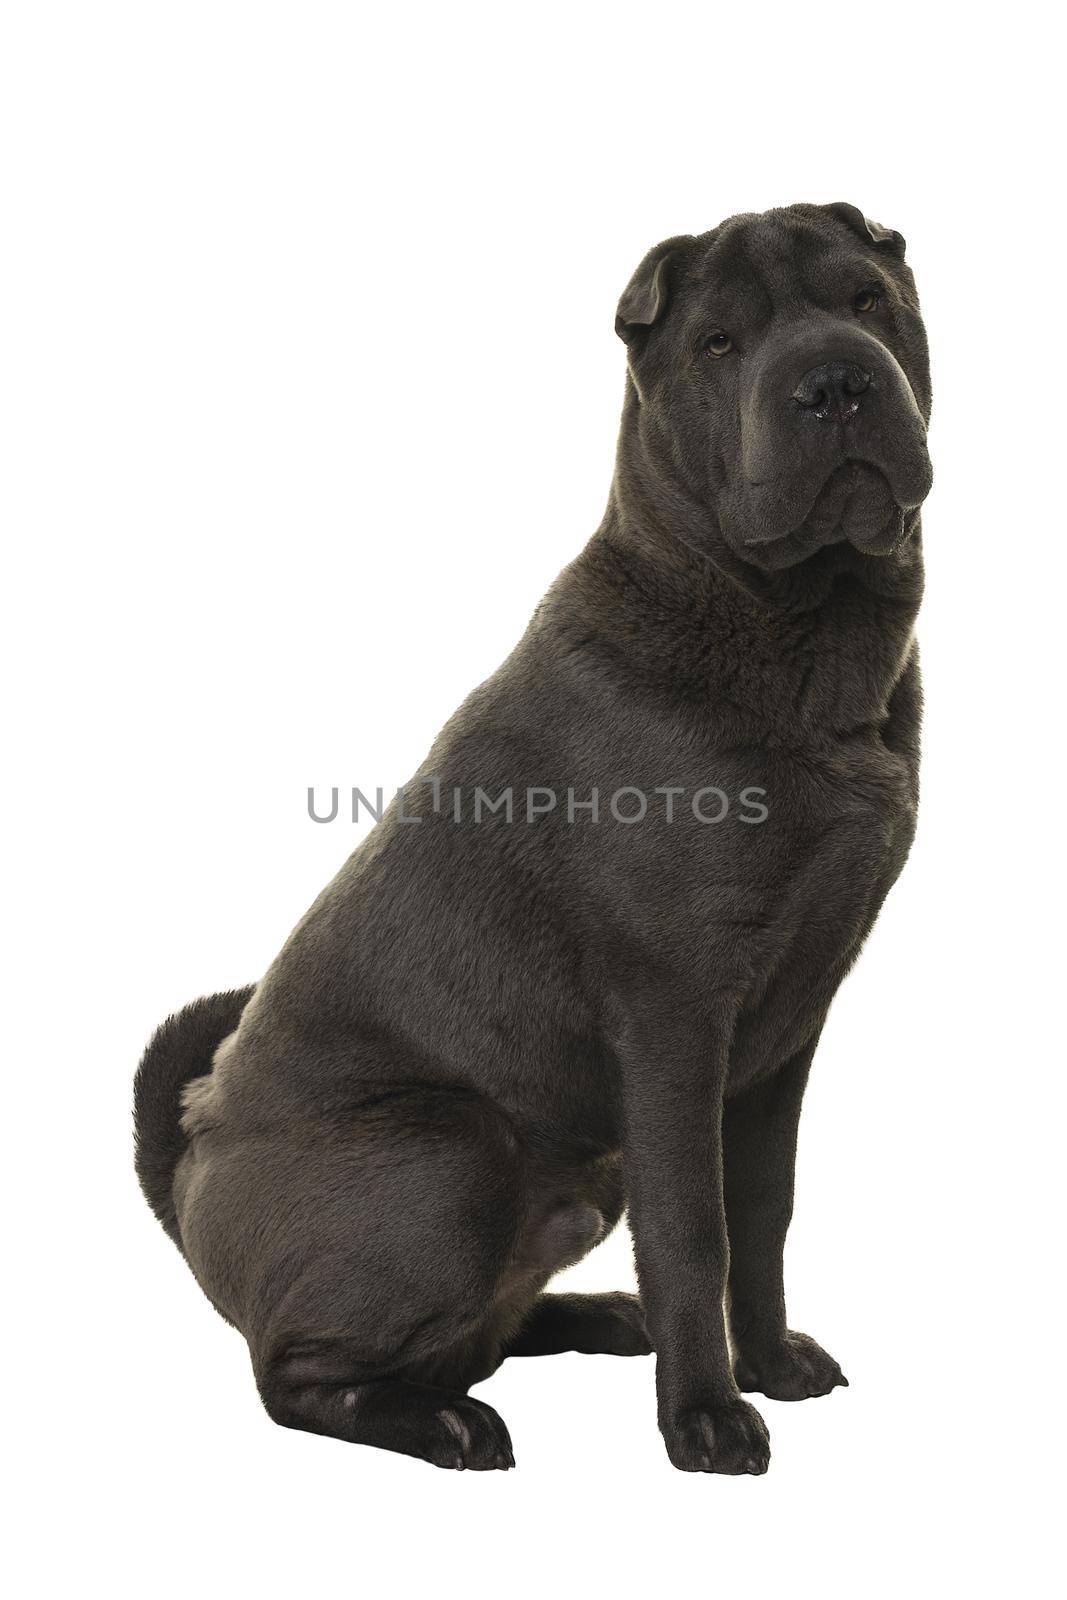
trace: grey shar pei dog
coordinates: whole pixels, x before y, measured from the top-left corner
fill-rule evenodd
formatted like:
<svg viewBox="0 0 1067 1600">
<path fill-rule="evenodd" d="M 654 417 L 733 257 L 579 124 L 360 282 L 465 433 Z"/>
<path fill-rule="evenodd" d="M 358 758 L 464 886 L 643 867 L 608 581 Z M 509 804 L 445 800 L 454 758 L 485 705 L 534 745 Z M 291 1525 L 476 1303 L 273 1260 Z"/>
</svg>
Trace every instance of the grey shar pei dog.
<svg viewBox="0 0 1067 1600">
<path fill-rule="evenodd" d="M 670 1460 L 683 1471 L 762 1474 L 770 1458 L 767 1428 L 743 1392 L 790 1400 L 825 1394 L 844 1381 L 838 1362 L 786 1320 L 782 1266 L 802 1094 L 828 1008 L 905 860 L 916 817 L 920 692 L 914 625 L 922 588 L 919 509 L 930 488 L 928 355 L 904 239 L 841 203 L 780 208 L 658 244 L 638 266 L 617 307 L 628 367 L 616 468 L 602 525 L 549 591 L 508 661 L 453 715 L 404 797 L 342 866 L 256 986 L 200 1000 L 162 1025 L 141 1063 L 135 1090 L 139 1174 L 149 1201 L 214 1306 L 245 1335 L 263 1404 L 278 1423 L 459 1468 L 508 1469 L 515 1458 L 501 1416 L 467 1392 L 508 1357 L 569 1351 L 656 1355 L 658 1418 Z M 546 1283 L 613 1228 L 626 1207 L 633 1231 L 640 1296 L 546 1293 Z"/>
</svg>

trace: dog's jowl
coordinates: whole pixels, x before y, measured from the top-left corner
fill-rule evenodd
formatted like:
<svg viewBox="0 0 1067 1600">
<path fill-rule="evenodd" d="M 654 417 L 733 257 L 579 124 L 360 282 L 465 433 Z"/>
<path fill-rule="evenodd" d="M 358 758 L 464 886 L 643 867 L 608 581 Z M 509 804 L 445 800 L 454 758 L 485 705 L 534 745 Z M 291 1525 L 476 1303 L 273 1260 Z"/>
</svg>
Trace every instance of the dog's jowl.
<svg viewBox="0 0 1067 1600">
<path fill-rule="evenodd" d="M 770 1458 L 767 1428 L 742 1391 L 790 1400 L 825 1394 L 845 1381 L 835 1358 L 787 1323 L 782 1274 L 800 1103 L 827 1009 L 906 857 L 916 816 L 920 684 L 913 629 L 922 587 L 919 509 L 929 488 L 927 347 L 903 240 L 845 203 L 738 216 L 701 236 L 677 236 L 650 251 L 624 290 L 615 321 L 629 362 L 617 462 L 604 522 L 544 598 L 517 649 L 446 725 L 423 768 L 312 907 L 257 986 L 199 1001 L 160 1028 L 136 1077 L 138 1168 L 148 1199 L 213 1304 L 244 1333 L 265 1407 L 278 1423 L 464 1468 L 512 1466 L 510 1434 L 491 1406 L 467 1393 L 506 1357 L 574 1351 L 656 1355 L 659 1423 L 671 1461 L 682 1470 L 762 1474 Z M 547 1282 L 602 1239 L 628 1209 L 641 1296 L 551 1294 Z M 515 802 L 455 810 L 447 797 L 474 789 Z"/>
</svg>

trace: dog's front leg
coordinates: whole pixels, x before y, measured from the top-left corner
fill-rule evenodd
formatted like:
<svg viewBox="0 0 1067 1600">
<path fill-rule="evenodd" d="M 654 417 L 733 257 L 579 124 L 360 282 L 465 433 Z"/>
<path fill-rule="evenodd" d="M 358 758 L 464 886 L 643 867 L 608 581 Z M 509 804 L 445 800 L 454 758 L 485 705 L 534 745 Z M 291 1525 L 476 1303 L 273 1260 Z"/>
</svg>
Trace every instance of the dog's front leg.
<svg viewBox="0 0 1067 1600">
<path fill-rule="evenodd" d="M 735 1374 L 740 1390 L 761 1392 L 771 1398 L 791 1401 L 825 1394 L 847 1382 L 837 1362 L 812 1339 L 787 1327 L 783 1273 L 783 1252 L 792 1209 L 797 1131 L 802 1099 L 814 1046 L 814 1042 L 770 1076 L 727 1102 L 723 1125 L 725 1201 L 730 1250 L 729 1315 L 735 1347 Z"/>
<path fill-rule="evenodd" d="M 769 1457 L 768 1432 L 758 1412 L 741 1398 L 732 1373 L 723 1308 L 729 1266 L 723 1193 L 722 1110 L 730 1028 L 723 1017 L 690 1014 L 683 1008 L 632 1008 L 621 1031 L 619 1048 L 624 1114 L 624 1161 L 639 1280 L 651 1341 L 656 1352 L 659 1420 L 671 1461 L 683 1470 L 740 1474 L 765 1472 Z"/>
</svg>

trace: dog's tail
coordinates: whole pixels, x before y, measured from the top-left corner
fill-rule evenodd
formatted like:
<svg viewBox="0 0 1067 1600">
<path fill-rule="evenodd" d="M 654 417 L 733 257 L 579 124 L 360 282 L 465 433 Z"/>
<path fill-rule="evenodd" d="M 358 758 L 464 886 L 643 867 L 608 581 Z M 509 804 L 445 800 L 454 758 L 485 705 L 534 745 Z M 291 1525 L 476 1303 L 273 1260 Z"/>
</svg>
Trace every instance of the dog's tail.
<svg viewBox="0 0 1067 1600">
<path fill-rule="evenodd" d="M 187 1144 L 180 1125 L 182 1089 L 190 1080 L 210 1073 L 216 1048 L 235 1029 L 255 988 L 251 986 L 202 998 L 167 1019 L 156 1031 L 138 1067 L 134 1083 L 135 1163 L 140 1185 L 155 1215 L 180 1249 L 181 1242 L 172 1189 L 175 1170 Z"/>
</svg>

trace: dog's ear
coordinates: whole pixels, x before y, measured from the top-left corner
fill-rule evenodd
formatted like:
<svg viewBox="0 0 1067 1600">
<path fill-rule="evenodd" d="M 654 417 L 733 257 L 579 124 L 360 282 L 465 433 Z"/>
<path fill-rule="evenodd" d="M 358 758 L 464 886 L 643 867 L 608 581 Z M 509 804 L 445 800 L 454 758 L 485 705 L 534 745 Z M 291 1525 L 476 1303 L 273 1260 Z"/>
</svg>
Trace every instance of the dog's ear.
<svg viewBox="0 0 1067 1600">
<path fill-rule="evenodd" d="M 836 202 L 826 205 L 824 209 L 851 228 L 864 241 L 903 259 L 905 254 L 905 240 L 901 234 L 865 217 L 858 208 L 846 202 Z"/>
<path fill-rule="evenodd" d="M 619 301 L 615 321 L 615 332 L 627 345 L 640 332 L 656 323 L 666 312 L 671 290 L 670 275 L 672 263 L 683 248 L 693 242 L 693 235 L 680 235 L 662 242 L 647 253 L 630 280 Z"/>
</svg>

